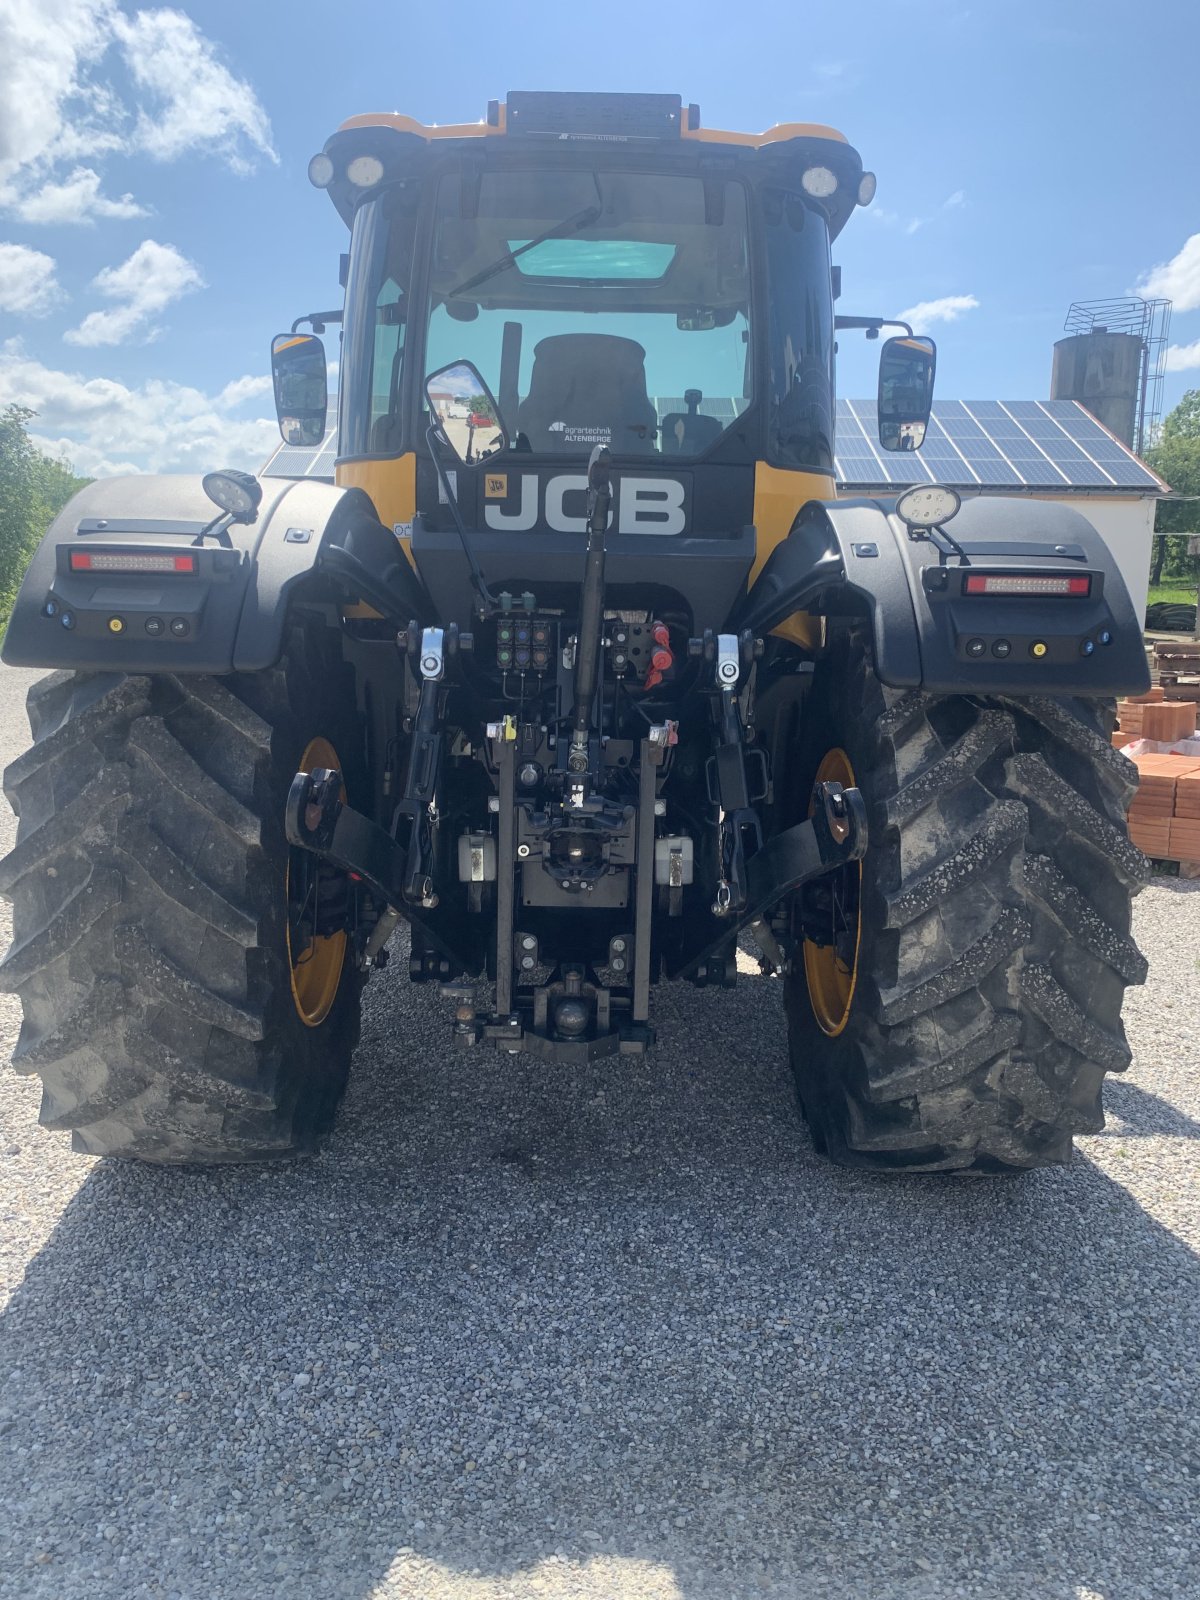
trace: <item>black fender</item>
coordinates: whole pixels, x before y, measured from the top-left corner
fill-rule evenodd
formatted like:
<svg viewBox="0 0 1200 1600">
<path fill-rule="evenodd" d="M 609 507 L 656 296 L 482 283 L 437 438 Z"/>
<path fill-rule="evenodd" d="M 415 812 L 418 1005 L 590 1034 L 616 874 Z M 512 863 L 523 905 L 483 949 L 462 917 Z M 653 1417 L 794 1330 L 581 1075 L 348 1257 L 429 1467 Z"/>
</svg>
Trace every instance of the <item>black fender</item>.
<svg viewBox="0 0 1200 1600">
<path fill-rule="evenodd" d="M 146 476 L 101 479 L 80 491 L 57 516 L 36 550 L 20 589 L 1 653 L 7 665 L 133 672 L 229 673 L 263 671 L 280 658 L 288 606 L 299 587 L 325 598 L 358 597 L 402 620 L 433 621 L 432 604 L 392 534 L 380 524 L 367 494 L 316 482 L 265 479 L 256 522 L 229 527 L 226 545 L 196 536 L 219 513 L 202 489 L 200 476 Z M 191 558 L 191 571 L 158 573 L 74 570 L 83 554 L 132 553 Z"/>
<path fill-rule="evenodd" d="M 1027 499 L 990 497 L 968 499 L 945 528 L 966 554 L 941 557 L 932 541 L 912 539 L 890 500 L 863 498 L 806 504 L 788 536 L 773 552 L 733 618 L 735 627 L 765 634 L 797 610 L 867 616 L 872 629 L 876 669 L 883 683 L 949 694 L 1049 692 L 1058 695 L 1104 696 L 1145 693 L 1150 683 L 1141 627 L 1115 559 L 1091 521 L 1071 507 Z M 968 594 L 965 579 L 986 574 L 1086 577 L 1088 593 L 1077 596 Z"/>
</svg>

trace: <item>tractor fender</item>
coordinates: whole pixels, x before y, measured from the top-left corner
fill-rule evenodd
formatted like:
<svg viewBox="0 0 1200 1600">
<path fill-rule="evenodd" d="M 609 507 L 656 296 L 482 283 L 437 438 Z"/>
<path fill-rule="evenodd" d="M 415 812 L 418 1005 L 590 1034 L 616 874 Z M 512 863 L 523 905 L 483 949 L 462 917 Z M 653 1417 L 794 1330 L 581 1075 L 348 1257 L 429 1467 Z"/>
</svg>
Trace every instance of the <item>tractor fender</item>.
<svg viewBox="0 0 1200 1600">
<path fill-rule="evenodd" d="M 4 641 L 2 656 L 7 665 L 129 672 L 221 673 L 264 670 L 280 658 L 288 608 L 296 588 L 313 578 L 330 548 L 347 550 L 394 594 L 398 616 L 425 618 L 431 609 L 418 581 L 363 491 L 301 480 L 262 480 L 263 496 L 254 524 L 229 526 L 226 544 L 196 538 L 218 513 L 196 476 L 136 476 L 99 480 L 82 489 L 56 517 L 37 548 L 22 583 Z M 94 557 L 108 553 L 188 558 L 189 571 L 129 572 L 110 562 L 107 570 L 77 570 L 86 554 Z M 345 579 L 323 591 L 326 599 L 345 593 Z"/>
<path fill-rule="evenodd" d="M 774 551 L 737 612 L 736 626 L 764 634 L 797 610 L 867 615 L 872 629 L 876 673 L 886 685 L 948 693 L 1108 696 L 1143 693 L 1150 684 L 1141 628 L 1119 568 L 1105 541 L 1088 519 L 1071 507 L 1026 499 L 987 496 L 966 500 L 945 530 L 967 554 L 942 557 L 933 542 L 913 539 L 889 500 L 858 498 L 835 502 L 809 502 L 799 514 L 788 537 Z M 1072 595 L 970 593 L 966 578 L 1087 578 Z"/>
</svg>

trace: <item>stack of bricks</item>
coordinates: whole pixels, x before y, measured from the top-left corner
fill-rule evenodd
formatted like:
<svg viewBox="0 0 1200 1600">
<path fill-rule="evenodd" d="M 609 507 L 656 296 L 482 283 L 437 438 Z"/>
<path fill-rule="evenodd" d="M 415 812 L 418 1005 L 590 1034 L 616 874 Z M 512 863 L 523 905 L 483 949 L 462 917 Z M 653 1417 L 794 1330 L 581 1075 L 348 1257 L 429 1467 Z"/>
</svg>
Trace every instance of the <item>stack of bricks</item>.
<svg viewBox="0 0 1200 1600">
<path fill-rule="evenodd" d="M 1154 688 L 1147 695 L 1120 700 L 1117 706 L 1119 729 L 1113 736 L 1114 746 L 1121 748 L 1136 739 L 1143 738 L 1161 743 L 1172 744 L 1192 737 L 1197 727 L 1198 703 L 1194 701 L 1166 701 L 1162 688 Z"/>
<path fill-rule="evenodd" d="M 1169 832 L 1169 844 L 1170 858 L 1182 862 L 1200 862 L 1200 763 L 1197 768 L 1178 777 L 1176 784 L 1174 809 Z"/>
<path fill-rule="evenodd" d="M 1200 829 L 1191 818 L 1176 818 L 1177 791 L 1179 782 L 1194 774 L 1200 776 L 1200 758 L 1165 754 L 1148 753 L 1135 757 L 1139 775 L 1139 786 L 1129 811 L 1130 838 L 1148 856 L 1159 859 L 1200 860 L 1200 845 L 1192 845 L 1193 832 L 1200 840 Z M 1176 855 L 1175 846 L 1188 845 L 1187 855 Z"/>
</svg>

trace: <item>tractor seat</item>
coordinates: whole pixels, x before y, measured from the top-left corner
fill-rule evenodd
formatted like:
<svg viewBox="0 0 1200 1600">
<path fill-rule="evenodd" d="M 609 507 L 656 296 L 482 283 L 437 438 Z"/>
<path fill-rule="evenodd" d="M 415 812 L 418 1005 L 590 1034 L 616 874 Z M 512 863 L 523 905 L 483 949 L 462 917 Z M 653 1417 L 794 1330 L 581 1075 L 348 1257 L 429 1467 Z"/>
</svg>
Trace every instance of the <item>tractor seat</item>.
<svg viewBox="0 0 1200 1600">
<path fill-rule="evenodd" d="M 519 408 L 517 430 L 527 438 L 532 452 L 589 454 L 596 444 L 606 445 L 615 455 L 655 453 L 658 415 L 647 393 L 644 348 L 634 340 L 607 334 L 564 334 L 544 338 L 535 346 L 529 393 Z"/>
<path fill-rule="evenodd" d="M 661 448 L 663 455 L 694 456 L 701 454 L 721 436 L 723 429 L 721 422 L 716 418 L 693 410 L 686 412 L 670 412 L 665 414 L 661 426 Z"/>
</svg>

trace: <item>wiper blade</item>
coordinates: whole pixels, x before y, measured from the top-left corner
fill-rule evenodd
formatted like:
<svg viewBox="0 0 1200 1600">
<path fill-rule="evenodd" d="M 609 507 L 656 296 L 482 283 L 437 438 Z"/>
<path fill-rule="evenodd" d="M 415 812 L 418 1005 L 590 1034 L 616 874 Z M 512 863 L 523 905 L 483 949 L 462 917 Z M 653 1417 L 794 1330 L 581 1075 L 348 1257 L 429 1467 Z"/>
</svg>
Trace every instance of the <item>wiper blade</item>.
<svg viewBox="0 0 1200 1600">
<path fill-rule="evenodd" d="M 568 234 L 598 221 L 602 213 L 601 205 L 596 203 L 556 223 L 533 239 L 526 242 L 514 250 L 510 250 L 476 274 L 453 287 L 444 298 L 449 299 L 474 288 L 505 270 L 528 252 L 551 239 Z"/>
</svg>

